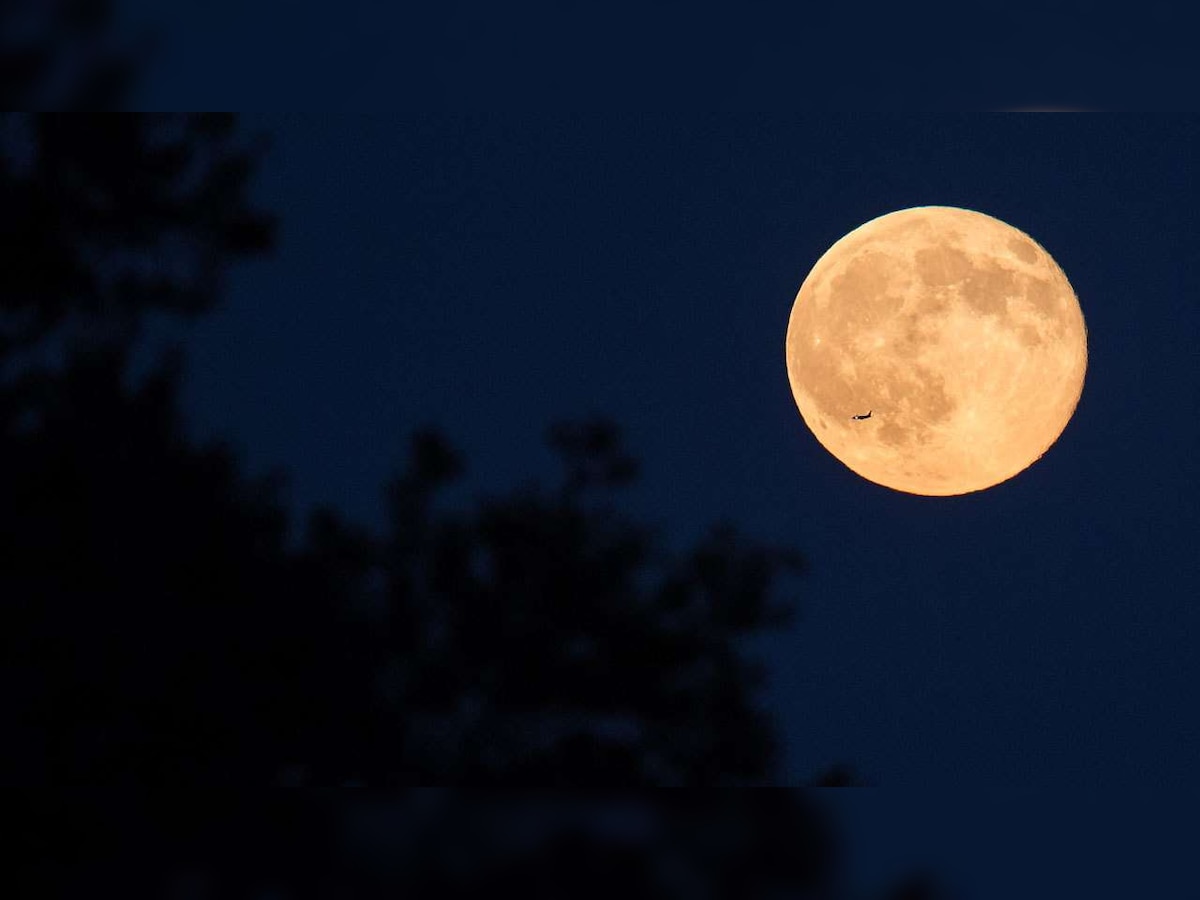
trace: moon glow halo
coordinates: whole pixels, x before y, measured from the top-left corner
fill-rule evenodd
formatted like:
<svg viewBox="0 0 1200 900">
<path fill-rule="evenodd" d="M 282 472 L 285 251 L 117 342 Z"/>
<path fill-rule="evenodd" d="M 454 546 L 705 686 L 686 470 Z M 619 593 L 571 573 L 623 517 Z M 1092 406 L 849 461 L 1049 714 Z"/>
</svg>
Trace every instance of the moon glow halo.
<svg viewBox="0 0 1200 900">
<path fill-rule="evenodd" d="M 1087 361 L 1086 329 L 1077 298 L 1064 273 L 1044 248 L 1023 232 L 993 217 L 960 208 L 931 206 L 901 210 L 871 220 L 840 239 L 815 263 L 793 303 L 786 336 L 786 362 L 791 391 L 806 425 L 829 452 L 861 477 L 901 492 L 946 497 L 983 490 L 1013 477 L 1041 457 L 1062 433 L 1081 396 Z"/>
</svg>

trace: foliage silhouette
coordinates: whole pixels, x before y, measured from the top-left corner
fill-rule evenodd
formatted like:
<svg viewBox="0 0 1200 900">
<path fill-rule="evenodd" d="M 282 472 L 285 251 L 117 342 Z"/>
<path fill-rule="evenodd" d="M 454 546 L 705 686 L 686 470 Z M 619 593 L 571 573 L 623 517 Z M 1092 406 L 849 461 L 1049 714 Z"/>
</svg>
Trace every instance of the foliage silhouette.
<svg viewBox="0 0 1200 900">
<path fill-rule="evenodd" d="M 424 783 L 714 783 L 763 780 L 773 773 L 774 748 L 767 718 L 753 703 L 761 675 L 738 648 L 738 636 L 785 619 L 769 598 L 773 575 L 795 560 L 720 530 L 679 561 L 657 551 L 649 535 L 602 503 L 607 473 L 627 466 L 611 425 L 591 423 L 570 432 L 594 449 L 570 458 L 559 490 L 522 490 L 455 513 L 437 510 L 436 495 L 460 466 L 452 451 L 435 433 L 416 434 L 408 466 L 388 489 L 393 528 L 381 539 L 352 528 L 328 510 L 314 515 L 301 549 L 290 549 L 276 482 L 243 480 L 227 447 L 191 448 L 183 437 L 175 404 L 177 367 L 166 366 L 136 389 L 125 387 L 125 355 L 112 349 L 73 355 L 64 369 L 5 391 L 0 451 L 0 590 L 5 598 L 6 678 L 19 727 L 9 778 L 57 783 L 169 782 Z"/>
<path fill-rule="evenodd" d="M 514 782 L 708 783 L 761 779 L 771 771 L 774 749 L 767 721 L 752 700 L 761 675 L 738 648 L 737 637 L 785 617 L 768 602 L 771 580 L 782 567 L 796 563 L 789 555 L 740 541 L 730 529 L 717 531 L 683 560 L 671 560 L 657 550 L 649 533 L 617 515 L 605 501 L 617 483 L 628 481 L 633 468 L 611 423 L 592 422 L 554 428 L 551 441 L 564 456 L 565 475 L 556 490 L 526 489 L 454 515 L 431 515 L 435 491 L 459 468 L 451 450 L 434 434 L 417 435 L 408 471 L 391 486 L 393 532 L 382 551 L 392 609 L 416 612 L 391 631 L 408 666 L 400 693 L 416 726 L 411 735 L 423 769 L 432 768 L 445 783 Z"/>
<path fill-rule="evenodd" d="M 926 875 L 901 880 L 894 888 L 864 892 L 848 884 L 843 851 L 827 805 L 811 792 L 792 789 L 772 791 L 676 791 L 654 792 L 413 790 L 381 792 L 284 791 L 235 798 L 222 791 L 182 798 L 134 792 L 87 794 L 68 803 L 51 798 L 19 811 L 27 827 L 19 837 L 18 857 L 46 897 L 94 897 L 98 885 L 119 887 L 123 895 L 205 899 L 219 897 L 368 900 L 400 896 L 480 900 L 497 896 L 607 898 L 614 896 L 676 900 L 932 900 L 946 896 Z"/>
<path fill-rule="evenodd" d="M 5 599 L 5 674 L 17 728 L 5 779 L 58 783 L 487 783 L 715 783 L 760 781 L 773 776 L 776 754 L 769 721 L 754 700 L 762 675 L 740 648 L 740 638 L 786 621 L 786 606 L 772 601 L 773 580 L 798 560 L 719 529 L 683 559 L 668 559 L 647 530 L 615 514 L 611 494 L 635 479 L 636 467 L 610 422 L 556 425 L 548 439 L 564 463 L 562 482 L 550 491 L 522 490 L 455 513 L 438 509 L 438 494 L 464 469 L 453 450 L 435 432 L 415 435 L 406 469 L 387 487 L 391 532 L 370 536 L 326 510 L 314 515 L 298 549 L 291 545 L 278 483 L 245 479 L 227 447 L 192 447 L 184 436 L 175 402 L 182 354 L 167 357 L 142 385 L 131 383 L 129 361 L 145 319 L 156 314 L 196 315 L 212 307 L 230 264 L 270 248 L 274 221 L 246 200 L 256 160 L 226 116 L 9 115 L 4 121 L 0 200 L 0 593 Z M 10 96 L 50 64 L 52 48 L 1 66 Z"/>
<path fill-rule="evenodd" d="M 132 342 L 146 316 L 159 312 L 193 315 L 209 310 L 219 295 L 223 273 L 232 261 L 269 250 L 274 241 L 274 219 L 251 205 L 246 192 L 264 146 L 237 136 L 234 116 L 225 113 L 160 116 L 103 114 L 126 99 L 143 54 L 109 38 L 113 14 L 110 0 L 64 0 L 58 3 L 12 3 L 0 10 L 0 95 L 9 109 L 55 107 L 70 114 L 4 114 L 0 121 L 0 353 L 11 366 L 15 355 L 39 349 L 53 335 L 66 351 L 81 344 Z"/>
<path fill-rule="evenodd" d="M 616 512 L 615 494 L 638 474 L 612 422 L 559 423 L 547 436 L 562 461 L 561 480 L 449 509 L 439 499 L 466 467 L 439 433 L 416 433 L 404 468 L 385 489 L 390 528 L 380 537 L 320 510 L 293 541 L 278 477 L 247 479 L 227 445 L 196 446 L 184 434 L 177 402 L 183 353 L 167 354 L 146 379 L 132 380 L 130 358 L 150 314 L 196 315 L 212 307 L 230 263 L 271 248 L 272 220 L 245 197 L 257 157 L 237 137 L 232 116 L 8 116 L 0 121 L 0 688 L 8 718 L 0 780 L 5 786 L 221 787 L 243 785 L 607 785 L 756 783 L 779 777 L 771 722 L 754 700 L 763 675 L 742 649 L 742 638 L 788 622 L 789 605 L 776 598 L 778 577 L 802 567 L 797 554 L 755 544 L 723 526 L 682 556 L 665 554 L 648 529 Z M 147 896 L 383 897 L 402 892 L 468 900 L 505 890 L 535 896 L 847 898 L 832 830 L 819 804 L 803 792 L 545 794 L 486 792 L 469 808 L 461 792 L 397 790 L 375 800 L 355 792 L 282 791 L 235 800 L 227 792 L 11 792 L 21 828 L 12 855 L 41 896 L 93 897 L 99 885 Z M 0 49 L 0 92 L 11 101 L 31 99 L 64 52 L 60 35 Z M 83 60 L 61 106 L 87 110 L 115 104 L 135 70 L 127 56 L 94 54 Z M 87 39 L 108 21 L 105 0 L 74 0 L 57 6 L 68 38 Z M 937 896 L 928 882 L 911 881 L 895 894 L 916 900 Z M 853 773 L 837 766 L 816 783 L 853 785 Z"/>
</svg>

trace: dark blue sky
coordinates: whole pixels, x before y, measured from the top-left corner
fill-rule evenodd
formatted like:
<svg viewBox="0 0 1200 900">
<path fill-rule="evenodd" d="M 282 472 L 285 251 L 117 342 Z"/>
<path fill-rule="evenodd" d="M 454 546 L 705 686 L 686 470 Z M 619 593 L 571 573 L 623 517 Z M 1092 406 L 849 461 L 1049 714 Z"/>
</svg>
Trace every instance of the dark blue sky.
<svg viewBox="0 0 1200 900">
<path fill-rule="evenodd" d="M 1194 897 L 1196 882 L 1195 849 L 1196 823 L 1194 794 L 1121 789 L 1048 791 L 1029 788 L 1015 791 L 979 789 L 962 792 L 928 790 L 824 792 L 823 798 L 833 805 L 847 840 L 844 853 L 853 881 L 865 888 L 887 884 L 919 865 L 935 872 L 962 900 L 1012 900 L 1016 898 L 1084 898 L 1088 899 Z"/>
<path fill-rule="evenodd" d="M 224 308 L 195 328 L 186 398 L 199 433 L 233 436 L 254 469 L 286 464 L 298 508 L 328 501 L 363 522 L 381 521 L 378 487 L 399 460 L 409 430 L 437 423 L 468 455 L 471 490 L 499 490 L 549 471 L 540 436 L 552 419 L 603 412 L 622 422 L 646 472 L 628 506 L 683 542 L 725 516 L 753 535 L 807 552 L 812 572 L 795 585 L 802 615 L 793 629 L 769 641 L 770 702 L 784 733 L 791 778 L 843 759 L 880 784 L 1193 783 L 1200 749 L 1200 678 L 1198 392 L 1197 118 L 1060 115 L 644 117 L 476 118 L 311 114 L 246 116 L 245 125 L 274 137 L 258 193 L 283 219 L 277 257 L 237 272 Z M 790 396 L 782 353 L 789 307 L 808 269 L 832 242 L 872 216 L 927 203 L 976 208 L 1025 230 L 1053 254 L 1076 288 L 1089 330 L 1090 367 L 1077 413 L 1049 454 L 1018 478 L 981 494 L 937 499 L 900 494 L 861 480 L 828 455 L 805 428 Z"/>
</svg>

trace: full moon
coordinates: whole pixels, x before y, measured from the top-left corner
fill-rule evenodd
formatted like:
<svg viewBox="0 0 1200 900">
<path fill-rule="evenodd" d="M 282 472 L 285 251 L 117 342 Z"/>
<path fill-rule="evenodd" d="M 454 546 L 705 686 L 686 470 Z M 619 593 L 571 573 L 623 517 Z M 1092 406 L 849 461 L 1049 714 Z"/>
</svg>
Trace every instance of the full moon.
<svg viewBox="0 0 1200 900">
<path fill-rule="evenodd" d="M 1020 230 L 982 213 L 953 207 L 928 206 L 896 211 L 869 221 L 840 239 L 818 260 L 802 284 L 790 313 L 785 352 L 791 390 L 806 425 L 829 452 L 861 477 L 901 492 L 933 496 L 957 495 L 986 489 L 1015 476 L 1040 458 L 1058 438 L 1074 412 L 1082 390 L 1087 361 L 1086 329 L 1080 306 L 1065 274 L 1042 246 Z"/>
</svg>

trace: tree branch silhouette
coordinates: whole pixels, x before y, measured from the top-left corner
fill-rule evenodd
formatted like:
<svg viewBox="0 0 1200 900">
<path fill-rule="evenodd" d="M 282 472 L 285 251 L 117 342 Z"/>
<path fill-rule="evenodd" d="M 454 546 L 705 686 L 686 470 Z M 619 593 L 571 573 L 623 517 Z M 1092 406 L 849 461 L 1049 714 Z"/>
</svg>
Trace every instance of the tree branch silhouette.
<svg viewBox="0 0 1200 900">
<path fill-rule="evenodd" d="M 793 607 L 778 586 L 804 567 L 799 554 L 750 540 L 723 524 L 682 554 L 667 554 L 647 525 L 621 515 L 617 496 L 639 473 L 616 423 L 597 419 L 555 424 L 546 436 L 562 467 L 553 487 L 520 489 L 451 507 L 442 498 L 466 474 L 466 462 L 439 432 L 415 431 L 402 471 L 382 489 L 389 527 L 379 535 L 322 509 L 294 536 L 279 476 L 247 478 L 228 444 L 200 445 L 187 438 L 178 404 L 183 350 L 166 355 L 140 383 L 130 381 L 130 356 L 150 315 L 199 316 L 217 303 L 230 265 L 271 249 L 274 219 L 247 201 L 259 152 L 245 147 L 232 116 L 8 115 L 0 120 L 0 693 L 8 718 L 0 775 L 5 786 L 173 789 L 12 795 L 23 825 L 14 852 L 21 870 L 50 896 L 93 897 L 98 884 L 163 896 L 377 897 L 408 893 L 468 900 L 506 890 L 536 897 L 846 898 L 830 821 L 804 792 L 480 793 L 470 808 L 460 787 L 735 785 L 778 781 L 778 738 L 756 695 L 765 677 L 744 639 L 787 624 Z M 49 38 L 0 49 L 0 94 L 29 99 L 68 49 Z M 111 106 L 137 70 L 125 56 L 79 59 L 68 105 L 81 110 Z M 286 791 L 236 800 L 217 788 L 245 786 L 386 786 L 397 789 L 378 801 L 352 791 Z M 75 38 L 104 29 L 112 4 L 74 1 L 58 7 Z M 857 783 L 852 771 L 836 766 L 815 781 L 830 787 Z M 914 879 L 891 896 L 934 898 L 932 883 Z M 407 790 L 420 785 L 455 785 L 432 793 Z"/>
<path fill-rule="evenodd" d="M 384 490 L 390 527 L 378 536 L 325 509 L 294 542 L 277 478 L 248 479 L 228 446 L 198 446 L 186 438 L 177 404 L 183 350 L 167 355 L 143 383 L 132 384 L 129 363 L 143 325 L 153 315 L 193 317 L 213 308 L 231 265 L 271 249 L 275 219 L 249 202 L 249 186 L 260 157 L 227 115 L 76 114 L 9 114 L 0 121 L 0 541 L 6 685 L 18 735 L 6 748 L 5 780 L 45 783 L 532 784 L 742 784 L 778 779 L 778 742 L 758 695 L 764 674 L 743 639 L 787 623 L 791 604 L 778 596 L 778 583 L 799 569 L 798 555 L 754 542 L 723 525 L 678 558 L 665 553 L 649 527 L 618 514 L 617 493 L 636 479 L 639 470 L 615 423 L 597 419 L 555 424 L 546 435 L 562 466 L 558 484 L 487 497 L 459 510 L 443 509 L 439 499 L 466 466 L 443 435 L 415 432 L 404 469 Z M 48 38 L 0 52 L 0 82 L 9 97 L 30 96 L 71 49 Z M 101 3 L 60 7 L 69 36 L 101 33 L 112 10 Z M 76 80 L 87 80 L 136 57 L 82 54 Z"/>
</svg>

